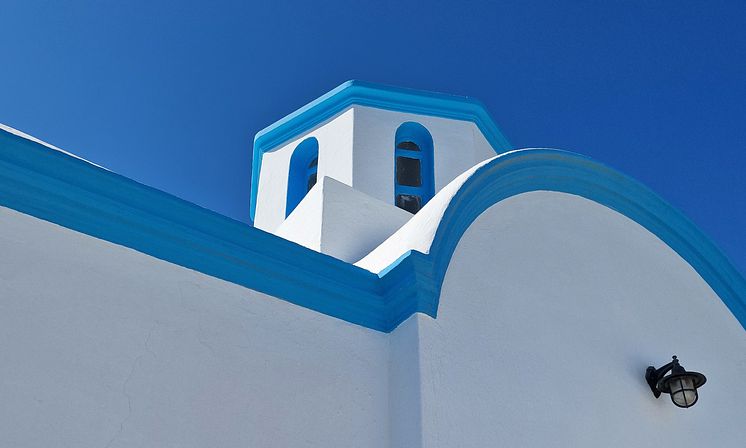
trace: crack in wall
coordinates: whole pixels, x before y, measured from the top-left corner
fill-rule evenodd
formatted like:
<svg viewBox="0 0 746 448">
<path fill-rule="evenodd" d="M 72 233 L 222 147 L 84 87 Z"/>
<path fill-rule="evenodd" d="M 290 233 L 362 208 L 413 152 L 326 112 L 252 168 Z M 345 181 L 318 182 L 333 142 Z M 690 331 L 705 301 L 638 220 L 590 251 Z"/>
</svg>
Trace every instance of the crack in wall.
<svg viewBox="0 0 746 448">
<path fill-rule="evenodd" d="M 131 366 L 130 371 L 122 385 L 122 394 L 127 398 L 128 410 L 124 419 L 120 422 L 119 429 L 109 441 L 104 448 L 110 448 L 115 441 L 122 435 L 125 426 L 132 414 L 132 397 L 127 391 L 127 386 L 134 375 L 136 369 L 141 360 L 147 353 L 142 353 L 136 357 Z M 145 341 L 143 349 L 149 353 L 155 358 L 156 354 L 150 349 L 149 345 L 153 332 L 160 323 L 156 320 L 148 332 Z"/>
</svg>

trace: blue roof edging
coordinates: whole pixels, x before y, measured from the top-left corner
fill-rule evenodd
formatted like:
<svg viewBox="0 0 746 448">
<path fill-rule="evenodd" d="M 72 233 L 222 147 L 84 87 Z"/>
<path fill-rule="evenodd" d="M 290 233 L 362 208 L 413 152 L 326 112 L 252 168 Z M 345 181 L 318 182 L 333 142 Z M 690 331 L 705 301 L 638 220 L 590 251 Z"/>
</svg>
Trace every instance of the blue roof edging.
<svg viewBox="0 0 746 448">
<path fill-rule="evenodd" d="M 192 269 L 360 325 L 381 331 L 389 330 L 379 292 L 377 275 L 326 255 L 321 254 L 116 174 L 84 161 L 7 132 L 0 131 L 0 205 L 117 244 L 131 248 L 160 259 Z"/>
<path fill-rule="evenodd" d="M 492 119 L 484 105 L 474 98 L 390 86 L 354 80 L 350 80 L 344 83 L 257 133 L 254 139 L 251 188 L 250 217 L 253 222 L 255 215 L 259 177 L 264 153 L 320 124 L 353 105 L 366 106 L 395 111 L 474 122 L 497 153 L 512 149 L 510 144 Z"/>
<path fill-rule="evenodd" d="M 746 330 L 746 280 L 720 249 L 683 214 L 641 183 L 607 166 L 579 154 L 555 149 L 526 149 L 504 154 L 481 167 L 463 184 L 446 209 L 430 249 L 431 276 L 437 283 L 435 287 L 438 293 L 434 295 L 428 309 L 437 311 L 440 288 L 453 252 L 465 231 L 478 216 L 491 206 L 512 196 L 533 191 L 550 191 L 568 193 L 586 198 L 619 212 L 642 226 L 659 238 L 689 263 L 721 299 Z"/>
<path fill-rule="evenodd" d="M 688 262 L 711 287 L 746 329 L 746 281 L 719 249 L 682 214 L 640 183 L 610 168 L 574 153 L 545 149 L 515 151 L 496 158 L 478 169 L 463 185 L 446 211 L 437 231 L 429 255 L 413 251 L 404 255 L 378 275 L 303 247 L 141 184 L 71 156 L 7 132 L 0 130 L 0 205 L 55 223 L 60 225 L 287 301 L 373 330 L 389 332 L 417 311 L 436 318 L 440 290 L 450 258 L 463 233 L 482 212 L 499 201 L 524 192 L 546 190 L 575 194 L 612 208 L 637 222 L 659 237 Z"/>
</svg>

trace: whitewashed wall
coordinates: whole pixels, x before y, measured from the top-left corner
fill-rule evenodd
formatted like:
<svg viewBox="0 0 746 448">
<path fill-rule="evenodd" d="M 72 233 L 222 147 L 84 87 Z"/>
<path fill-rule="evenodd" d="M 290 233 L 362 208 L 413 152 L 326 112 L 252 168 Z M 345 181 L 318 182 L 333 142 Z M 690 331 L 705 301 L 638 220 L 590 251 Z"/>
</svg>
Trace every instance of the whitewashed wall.
<svg viewBox="0 0 746 448">
<path fill-rule="evenodd" d="M 320 178 L 300 204 L 277 229 L 274 234 L 308 248 L 334 257 L 349 263 L 357 262 L 380 244 L 411 218 L 411 214 L 390 204 L 375 199 L 329 177 Z"/>
<path fill-rule="evenodd" d="M 520 446 L 627 447 L 632 446 L 741 447 L 746 439 L 746 389 L 739 386 L 746 373 L 746 332 L 694 270 L 660 240 L 623 216 L 590 201 L 562 193 L 536 192 L 513 197 L 490 208 L 470 227 L 457 248 L 445 279 L 437 320 L 417 314 L 386 336 L 4 208 L 0 215 L 0 446 L 151 447 L 287 447 L 449 447 Z M 687 368 L 704 372 L 708 378 L 697 405 L 687 410 L 676 408 L 666 395 L 655 401 L 643 378 L 646 365 L 666 363 L 675 352 Z"/>
<path fill-rule="evenodd" d="M 746 374 L 746 333 L 731 313 L 696 272 L 663 242 L 629 219 L 589 200 L 561 193 L 535 192 L 516 196 L 491 207 L 471 225 L 455 251 L 443 285 L 437 321 L 425 316 L 414 316 L 397 330 L 406 329 L 408 336 L 392 340 L 392 353 L 417 347 L 419 366 L 411 367 L 421 373 L 420 402 L 410 396 L 392 403 L 392 408 L 411 406 L 415 416 L 421 411 L 419 424 L 410 425 L 393 440 L 393 446 L 414 446 L 408 441 L 421 436 L 424 447 L 631 447 L 743 447 L 746 442 L 746 389 L 740 385 Z M 655 400 L 644 379 L 645 367 L 667 363 L 675 353 L 686 368 L 703 372 L 709 380 L 700 392 L 700 401 L 690 409 L 676 408 L 666 394 Z"/>
<path fill-rule="evenodd" d="M 388 335 L 350 324 L 289 303 L 0 207 L 0 447 L 381 447 L 389 444 L 388 375 Z"/>
</svg>

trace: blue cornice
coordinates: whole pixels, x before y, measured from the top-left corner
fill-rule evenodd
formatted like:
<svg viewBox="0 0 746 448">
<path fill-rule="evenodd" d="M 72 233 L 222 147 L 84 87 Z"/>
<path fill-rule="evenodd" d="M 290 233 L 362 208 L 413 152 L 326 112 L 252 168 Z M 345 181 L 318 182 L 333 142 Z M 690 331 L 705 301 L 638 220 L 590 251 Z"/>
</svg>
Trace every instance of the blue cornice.
<svg viewBox="0 0 746 448">
<path fill-rule="evenodd" d="M 378 275 L 243 224 L 24 138 L 0 130 L 0 205 L 196 270 L 346 321 L 387 333 L 416 311 L 436 317 L 440 290 L 452 253 L 466 229 L 482 212 L 499 201 L 524 192 L 546 190 L 579 195 L 614 209 L 637 222 L 659 237 L 684 258 L 712 288 L 746 329 L 746 282 L 724 255 L 683 215 L 641 184 L 603 165 L 576 154 L 553 150 L 527 150 L 508 153 L 496 158 L 479 168 L 462 186 L 445 211 L 429 253 L 409 252 Z"/>
<path fill-rule="evenodd" d="M 378 291 L 379 280 L 376 275 L 331 257 L 316 252 L 141 184 L 76 158 L 7 132 L 0 130 L 0 205 L 28 214 L 98 238 L 131 248 L 160 259 L 208 274 L 356 324 L 384 331 L 390 326 L 385 317 L 385 306 Z"/>
<path fill-rule="evenodd" d="M 352 80 L 341 85 L 257 133 L 254 140 L 250 213 L 253 222 L 255 214 L 260 169 L 264 153 L 320 124 L 353 105 L 367 106 L 381 109 L 474 122 L 497 153 L 505 152 L 511 149 L 510 144 L 493 121 L 484 105 L 474 98 L 388 86 Z"/>
</svg>

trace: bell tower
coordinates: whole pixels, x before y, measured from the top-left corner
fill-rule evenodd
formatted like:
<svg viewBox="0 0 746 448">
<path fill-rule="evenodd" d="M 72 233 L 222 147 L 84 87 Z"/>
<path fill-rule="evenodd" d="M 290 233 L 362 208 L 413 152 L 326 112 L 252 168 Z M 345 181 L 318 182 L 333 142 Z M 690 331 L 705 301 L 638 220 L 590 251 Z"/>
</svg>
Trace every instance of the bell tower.
<svg viewBox="0 0 746 448">
<path fill-rule="evenodd" d="M 512 148 L 494 124 L 483 105 L 471 98 L 378 85 L 356 81 L 349 81 L 257 133 L 254 143 L 251 213 L 255 227 L 349 262 L 355 262 L 396 230 L 452 180 L 471 166 Z"/>
</svg>

